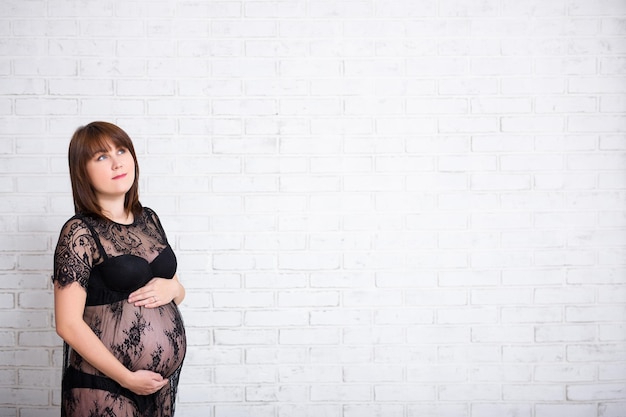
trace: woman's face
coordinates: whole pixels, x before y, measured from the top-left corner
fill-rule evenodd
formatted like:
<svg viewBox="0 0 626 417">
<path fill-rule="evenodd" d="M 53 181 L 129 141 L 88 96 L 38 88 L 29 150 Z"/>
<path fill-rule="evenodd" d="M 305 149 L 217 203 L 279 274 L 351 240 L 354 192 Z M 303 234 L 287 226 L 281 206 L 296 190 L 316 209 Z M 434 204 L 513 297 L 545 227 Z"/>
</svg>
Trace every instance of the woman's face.
<svg viewBox="0 0 626 417">
<path fill-rule="evenodd" d="M 108 148 L 97 151 L 92 158 L 88 160 L 86 167 L 90 182 L 94 189 L 98 200 L 109 199 L 125 195 L 131 187 L 135 178 L 135 163 L 132 155 L 130 151 L 123 147 L 117 147 L 111 141 L 107 141 Z"/>
</svg>

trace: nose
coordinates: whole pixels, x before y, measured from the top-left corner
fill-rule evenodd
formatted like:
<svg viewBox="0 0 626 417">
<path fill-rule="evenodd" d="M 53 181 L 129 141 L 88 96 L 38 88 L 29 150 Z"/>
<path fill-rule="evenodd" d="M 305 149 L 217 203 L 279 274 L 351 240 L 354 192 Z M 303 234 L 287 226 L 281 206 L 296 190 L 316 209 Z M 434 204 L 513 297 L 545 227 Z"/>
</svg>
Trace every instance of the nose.
<svg viewBox="0 0 626 417">
<path fill-rule="evenodd" d="M 111 158 L 112 164 L 112 169 L 118 169 L 122 167 L 122 163 L 121 159 L 117 156 L 115 156 Z"/>
</svg>

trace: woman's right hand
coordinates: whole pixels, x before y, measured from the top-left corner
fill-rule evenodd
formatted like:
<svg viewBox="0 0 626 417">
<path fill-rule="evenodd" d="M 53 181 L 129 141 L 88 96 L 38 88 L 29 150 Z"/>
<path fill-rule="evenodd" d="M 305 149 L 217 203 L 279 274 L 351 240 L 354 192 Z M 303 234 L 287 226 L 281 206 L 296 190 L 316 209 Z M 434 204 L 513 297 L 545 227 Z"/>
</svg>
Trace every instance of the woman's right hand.
<svg viewBox="0 0 626 417">
<path fill-rule="evenodd" d="M 128 380 L 121 385 L 138 395 L 149 395 L 158 391 L 168 383 L 168 378 L 163 378 L 160 374 L 147 370 L 139 370 L 130 373 Z"/>
</svg>

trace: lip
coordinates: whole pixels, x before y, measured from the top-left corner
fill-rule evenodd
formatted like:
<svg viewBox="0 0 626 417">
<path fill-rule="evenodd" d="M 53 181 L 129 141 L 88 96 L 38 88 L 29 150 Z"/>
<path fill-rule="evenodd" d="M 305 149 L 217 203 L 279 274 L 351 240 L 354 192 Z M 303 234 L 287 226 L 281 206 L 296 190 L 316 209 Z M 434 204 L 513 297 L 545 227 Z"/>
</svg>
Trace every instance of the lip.
<svg viewBox="0 0 626 417">
<path fill-rule="evenodd" d="M 115 180 L 121 179 L 125 177 L 126 177 L 127 174 L 125 173 L 123 174 L 121 174 L 116 176 L 111 179 Z"/>
</svg>

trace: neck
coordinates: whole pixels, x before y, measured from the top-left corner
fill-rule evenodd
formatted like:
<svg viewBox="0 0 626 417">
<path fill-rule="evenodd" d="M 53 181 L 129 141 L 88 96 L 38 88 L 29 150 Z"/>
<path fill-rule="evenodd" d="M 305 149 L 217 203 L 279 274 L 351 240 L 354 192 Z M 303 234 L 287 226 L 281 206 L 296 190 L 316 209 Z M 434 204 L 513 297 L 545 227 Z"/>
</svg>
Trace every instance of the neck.
<svg viewBox="0 0 626 417">
<path fill-rule="evenodd" d="M 124 200 L 117 199 L 112 201 L 110 200 L 100 200 L 99 203 L 102 210 L 103 215 L 109 219 L 115 222 L 124 224 L 125 223 L 130 223 L 132 220 L 132 214 L 126 211 L 124 205 Z"/>
</svg>

